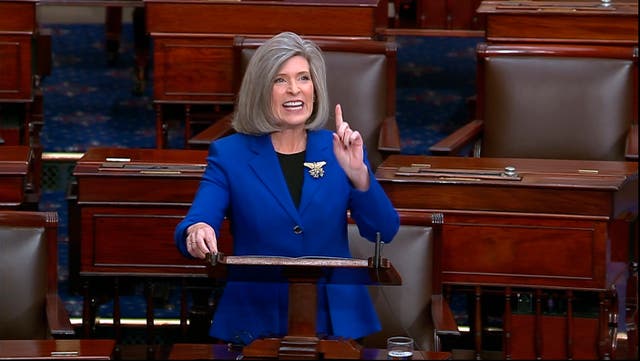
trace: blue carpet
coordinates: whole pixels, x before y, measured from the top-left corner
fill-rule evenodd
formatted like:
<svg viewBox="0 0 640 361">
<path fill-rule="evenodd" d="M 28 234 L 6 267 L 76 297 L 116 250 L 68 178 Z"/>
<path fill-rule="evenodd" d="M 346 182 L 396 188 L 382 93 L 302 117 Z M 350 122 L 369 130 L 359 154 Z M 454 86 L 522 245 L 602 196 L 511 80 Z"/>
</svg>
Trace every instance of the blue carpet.
<svg viewBox="0 0 640 361">
<path fill-rule="evenodd" d="M 43 80 L 45 122 L 41 136 L 44 152 L 83 152 L 93 146 L 155 148 L 155 121 L 152 100 L 152 71 L 142 96 L 131 95 L 134 86 L 133 65 L 133 30 L 131 24 L 123 24 L 119 61 L 114 66 L 108 66 L 104 44 L 104 26 L 100 24 L 92 25 L 44 24 L 52 31 L 53 72 Z M 483 38 L 398 36 L 397 115 L 403 154 L 428 154 L 428 147 L 470 119 L 467 99 L 475 93 L 475 46 Z M 60 247 L 59 262 L 60 292 L 72 316 L 80 317 L 82 308 L 81 298 L 68 291 L 68 252 L 66 184 L 47 188 L 45 183 L 39 209 L 57 211 L 60 219 Z M 146 317 L 140 290 L 136 295 L 123 297 L 121 305 L 123 317 Z M 156 310 L 156 317 L 176 317 L 175 294 L 171 292 L 164 308 Z M 183 131 L 175 127 L 169 134 L 169 148 L 181 148 L 184 143 Z M 110 302 L 100 306 L 99 314 L 109 317 L 112 308 Z"/>
<path fill-rule="evenodd" d="M 397 40 L 398 46 L 397 104 L 396 115 L 401 137 L 402 154 L 429 154 L 428 148 L 436 142 L 469 120 L 471 116 L 467 100 L 475 94 L 476 68 L 475 47 L 483 38 L 447 37 L 421 37 L 399 36 Z"/>
</svg>

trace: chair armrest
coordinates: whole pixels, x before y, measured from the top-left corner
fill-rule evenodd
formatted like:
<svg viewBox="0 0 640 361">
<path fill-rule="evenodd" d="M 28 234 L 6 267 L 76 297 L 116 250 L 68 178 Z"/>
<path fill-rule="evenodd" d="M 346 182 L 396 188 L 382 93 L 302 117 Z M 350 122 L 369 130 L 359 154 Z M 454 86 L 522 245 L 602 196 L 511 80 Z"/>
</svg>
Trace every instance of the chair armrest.
<svg viewBox="0 0 640 361">
<path fill-rule="evenodd" d="M 483 121 L 476 119 L 466 124 L 438 142 L 433 145 L 429 148 L 430 152 L 435 155 L 457 155 L 463 149 L 479 139 L 482 133 L 483 127 Z"/>
<path fill-rule="evenodd" d="M 233 133 L 234 131 L 231 125 L 233 114 L 228 114 L 213 123 L 201 132 L 189 139 L 187 143 L 190 148 L 203 149 L 201 148 L 207 149 L 212 141 Z"/>
<path fill-rule="evenodd" d="M 625 151 L 625 156 L 626 160 L 632 161 L 634 160 L 638 161 L 638 123 L 634 124 L 631 124 L 629 131 L 627 135 Z"/>
<path fill-rule="evenodd" d="M 401 146 L 399 130 L 396 120 L 394 116 L 388 116 L 382 121 L 381 128 L 379 134 L 378 148 L 385 156 L 394 153 L 400 153 L 401 149 Z"/>
<path fill-rule="evenodd" d="M 434 331 L 438 336 L 445 335 L 449 335 L 460 336 L 461 334 L 450 307 L 442 294 L 434 294 L 431 298 L 431 312 L 434 325 Z"/>
<path fill-rule="evenodd" d="M 46 296 L 46 315 L 50 333 L 55 338 L 66 336 L 72 336 L 76 334 L 70 321 L 69 315 L 59 295 L 54 293 L 48 293 Z"/>
</svg>

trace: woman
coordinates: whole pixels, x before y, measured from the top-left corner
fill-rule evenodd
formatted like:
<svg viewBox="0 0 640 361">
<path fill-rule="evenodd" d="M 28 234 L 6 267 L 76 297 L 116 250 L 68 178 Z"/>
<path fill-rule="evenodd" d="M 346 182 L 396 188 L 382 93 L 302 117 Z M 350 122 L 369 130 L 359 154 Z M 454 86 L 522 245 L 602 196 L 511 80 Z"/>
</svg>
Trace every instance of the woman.
<svg viewBox="0 0 640 361">
<path fill-rule="evenodd" d="M 399 216 L 369 167 L 361 135 L 343 120 L 340 105 L 335 106 L 336 133 L 323 128 L 330 115 L 324 58 L 318 45 L 291 32 L 284 32 L 268 40 L 256 50 L 247 67 L 239 93 L 232 123 L 236 134 L 211 142 L 207 159 L 207 167 L 191 207 L 183 221 L 176 227 L 175 238 L 178 249 L 187 257 L 205 258 L 206 253 L 218 253 L 218 243 L 230 240 L 218 239 L 220 227 L 225 217 L 229 218 L 235 255 L 351 257 L 347 235 L 347 214 L 356 222 L 362 236 L 374 242 L 378 233 L 382 242 L 391 242 L 399 227 Z M 246 282 L 228 280 L 217 306 L 210 331 L 211 336 L 225 341 L 247 344 L 256 338 L 270 336 L 277 337 L 287 334 L 288 283 Z M 365 285 L 326 282 L 318 286 L 317 335 L 359 338 L 380 330 L 380 325 Z"/>
</svg>

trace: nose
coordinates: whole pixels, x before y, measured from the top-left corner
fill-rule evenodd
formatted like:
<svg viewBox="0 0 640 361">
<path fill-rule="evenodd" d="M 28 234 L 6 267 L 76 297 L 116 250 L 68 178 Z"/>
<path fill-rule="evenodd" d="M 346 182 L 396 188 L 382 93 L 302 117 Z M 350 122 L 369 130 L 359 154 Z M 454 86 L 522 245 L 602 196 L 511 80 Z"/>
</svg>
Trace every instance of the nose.
<svg viewBox="0 0 640 361">
<path fill-rule="evenodd" d="M 296 81 L 294 80 L 293 80 L 289 82 L 289 91 L 294 94 L 296 94 L 298 91 L 299 93 L 299 86 L 298 86 Z"/>
</svg>

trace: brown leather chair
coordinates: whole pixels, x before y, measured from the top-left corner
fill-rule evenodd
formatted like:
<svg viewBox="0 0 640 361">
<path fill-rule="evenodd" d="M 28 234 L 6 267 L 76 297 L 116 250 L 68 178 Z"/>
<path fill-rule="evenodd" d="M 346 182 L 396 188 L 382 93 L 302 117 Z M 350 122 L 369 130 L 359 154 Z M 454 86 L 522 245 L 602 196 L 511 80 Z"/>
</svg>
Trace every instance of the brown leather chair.
<svg viewBox="0 0 640 361">
<path fill-rule="evenodd" d="M 514 44 L 500 45 L 482 43 L 477 46 L 477 93 L 476 118 L 430 148 L 433 155 L 459 155 L 461 151 L 474 156 L 493 157 L 542 158 L 604 160 L 633 160 L 638 158 L 638 47 L 594 45 Z"/>
<path fill-rule="evenodd" d="M 434 286 L 433 246 L 434 238 L 439 236 L 439 224 L 412 217 L 400 212 L 401 222 L 400 228 L 393 241 L 382 246 L 381 253 L 382 257 L 389 259 L 402 278 L 402 285 L 369 286 L 369 290 L 382 326 L 382 330 L 363 339 L 364 347 L 385 348 L 387 337 L 404 335 L 414 338 L 416 349 L 428 351 L 440 351 L 440 337 L 444 335 L 459 335 L 456 322 L 444 298 Z M 375 255 L 375 244 L 361 237 L 355 224 L 349 224 L 348 231 L 351 252 L 353 257 L 366 259 Z"/>
<path fill-rule="evenodd" d="M 344 119 L 363 135 L 372 166 L 376 168 L 388 154 L 400 152 L 400 138 L 395 116 L 396 104 L 396 67 L 397 43 L 390 41 L 362 40 L 342 40 L 314 39 L 323 50 L 327 68 L 327 83 L 332 108 L 339 102 L 342 106 Z M 237 36 L 234 42 L 234 89 L 239 89 L 244 70 L 256 48 L 264 42 L 265 38 L 248 38 Z M 188 147 L 192 149 L 207 149 L 211 141 L 233 132 L 230 125 L 231 115 L 215 122 L 204 130 L 188 140 Z M 331 129 L 336 128 L 332 120 L 326 126 Z"/>
<path fill-rule="evenodd" d="M 57 213 L 51 212 L 0 210 L 0 282 L 3 291 L 0 297 L 0 339 L 39 339 L 72 336 L 74 332 L 67 312 L 57 290 L 58 283 L 57 272 L 58 261 L 57 242 L 58 222 Z"/>
</svg>

